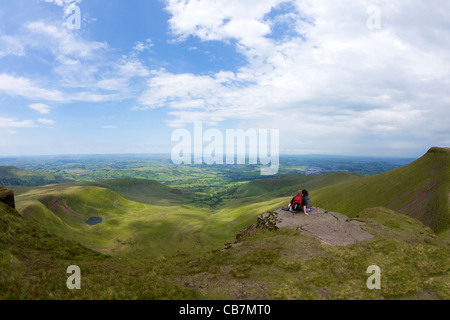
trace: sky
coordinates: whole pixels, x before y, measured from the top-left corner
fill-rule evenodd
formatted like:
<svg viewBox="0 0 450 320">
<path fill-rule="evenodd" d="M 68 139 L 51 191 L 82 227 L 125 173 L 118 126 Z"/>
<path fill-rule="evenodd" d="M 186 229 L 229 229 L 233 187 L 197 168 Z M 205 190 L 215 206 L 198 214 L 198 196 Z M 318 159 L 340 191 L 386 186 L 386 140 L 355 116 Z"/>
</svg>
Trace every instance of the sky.
<svg viewBox="0 0 450 320">
<path fill-rule="evenodd" d="M 449 147 L 450 141 L 450 2 L 446 0 L 383 1 L 379 0 L 166 0 L 0 0 L 0 156 L 35 155 L 149 153 L 170 153 L 175 144 L 170 137 L 177 128 L 192 130 L 194 121 L 202 121 L 205 128 L 213 128 L 223 132 L 227 129 L 279 129 L 280 154 L 320 154 L 365 156 L 420 157 L 432 146 Z"/>
</svg>

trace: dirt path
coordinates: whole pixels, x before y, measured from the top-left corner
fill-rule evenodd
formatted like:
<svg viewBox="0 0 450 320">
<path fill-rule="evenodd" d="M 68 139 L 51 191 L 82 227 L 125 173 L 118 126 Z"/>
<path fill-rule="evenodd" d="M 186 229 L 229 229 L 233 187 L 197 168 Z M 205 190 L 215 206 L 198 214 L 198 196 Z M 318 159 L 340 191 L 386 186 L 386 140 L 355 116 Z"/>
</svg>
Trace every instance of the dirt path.
<svg viewBox="0 0 450 320">
<path fill-rule="evenodd" d="M 345 246 L 373 238 L 372 234 L 360 228 L 364 223 L 353 220 L 342 214 L 334 212 L 330 212 L 320 208 L 315 208 L 308 217 L 302 213 L 295 213 L 285 211 L 280 208 L 272 213 L 265 213 L 258 219 L 258 223 L 268 226 L 275 229 L 290 226 L 296 226 L 298 231 L 305 235 L 317 238 L 321 243 L 334 246 Z"/>
</svg>

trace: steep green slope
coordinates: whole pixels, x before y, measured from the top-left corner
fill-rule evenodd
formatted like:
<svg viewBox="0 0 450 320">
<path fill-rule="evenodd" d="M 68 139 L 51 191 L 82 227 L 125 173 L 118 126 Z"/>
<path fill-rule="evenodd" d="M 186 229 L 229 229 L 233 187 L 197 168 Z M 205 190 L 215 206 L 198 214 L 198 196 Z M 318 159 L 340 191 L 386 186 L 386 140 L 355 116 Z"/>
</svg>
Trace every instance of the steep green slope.
<svg viewBox="0 0 450 320">
<path fill-rule="evenodd" d="M 383 208 L 370 209 L 360 213 L 360 219 L 368 223 L 364 228 L 376 236 L 371 240 L 346 247 L 333 247 L 321 245 L 318 240 L 301 235 L 292 228 L 284 228 L 276 231 L 256 230 L 242 238 L 242 242 L 228 250 L 221 250 L 193 255 L 187 254 L 159 259 L 120 257 L 110 257 L 89 250 L 72 241 L 64 240 L 23 217 L 13 209 L 0 202 L 0 299 L 179 299 L 413 299 L 449 299 L 450 263 L 449 244 L 437 239 L 432 231 L 415 220 Z M 78 265 L 81 270 L 81 290 L 68 290 L 65 284 L 69 276 L 66 271 L 69 265 Z M 381 290 L 367 290 L 367 267 L 374 264 L 381 268 Z"/>
<path fill-rule="evenodd" d="M 77 241 L 90 248 L 110 254 L 158 256 L 190 252 L 192 253 L 220 248 L 224 243 L 232 241 L 237 232 L 251 224 L 263 212 L 285 206 L 288 200 L 277 195 L 285 193 L 291 195 L 300 185 L 312 187 L 357 178 L 347 174 L 328 174 L 313 176 L 286 176 L 255 184 L 259 189 L 258 196 L 242 198 L 230 202 L 212 213 L 209 208 L 190 205 L 189 196 L 181 191 L 150 180 L 134 179 L 119 179 L 88 183 L 74 183 L 21 189 L 17 196 L 18 210 L 26 217 L 68 239 Z M 103 223 L 93 226 L 86 225 L 86 220 L 92 217 L 99 217 L 103 219 Z M 257 185 L 269 186 L 266 192 Z M 252 185 L 246 190 L 256 190 Z"/>
<path fill-rule="evenodd" d="M 166 276 L 167 272 L 161 270 L 162 264 L 158 264 L 146 259 L 115 258 L 103 255 L 90 250 L 73 241 L 68 241 L 43 228 L 22 216 L 15 210 L 0 202 L 0 300 L 9 299 L 29 300 L 34 299 L 62 299 L 66 300 L 79 299 L 196 299 L 200 297 L 195 290 L 181 286 Z M 69 290 L 66 285 L 68 277 L 67 268 L 72 265 L 78 265 L 81 270 L 81 290 Z"/>
<path fill-rule="evenodd" d="M 63 178 L 62 176 L 49 173 L 22 170 L 15 167 L 5 166 L 0 166 L 0 185 L 11 186 L 37 186 L 62 183 L 71 182 L 71 180 Z"/>
<path fill-rule="evenodd" d="M 177 254 L 194 253 L 221 248 L 224 243 L 232 241 L 237 232 L 251 224 L 261 212 L 275 208 L 286 201 L 277 198 L 248 204 L 241 204 L 223 209 L 212 215 L 209 209 L 176 204 L 166 205 L 151 205 L 128 200 L 120 196 L 115 192 L 105 188 L 72 184 L 57 185 L 37 187 L 16 196 L 17 208 L 25 217 L 67 239 L 77 241 L 85 246 L 107 254 L 127 256 L 144 256 L 155 257 L 161 255 L 168 256 Z M 86 222 L 89 217 L 102 217 L 104 222 L 90 227 Z"/>
<path fill-rule="evenodd" d="M 77 241 L 90 248 L 113 254 L 156 256 L 160 254 L 175 254 L 190 251 L 194 252 L 208 248 L 214 248 L 219 245 L 213 236 L 216 232 L 213 225 L 210 232 L 203 230 L 210 215 L 209 210 L 177 205 L 167 206 L 145 204 L 128 200 L 120 196 L 115 192 L 105 188 L 89 186 L 79 186 L 71 184 L 61 185 L 37 187 L 16 197 L 17 208 L 24 216 L 68 239 Z M 103 217 L 103 222 L 92 227 L 85 222 L 92 217 Z"/>
<path fill-rule="evenodd" d="M 367 223 L 363 228 L 373 234 L 375 238 L 345 247 L 334 247 L 320 244 L 318 240 L 299 234 L 295 227 L 287 227 L 275 231 L 255 230 L 243 236 L 242 241 L 227 250 L 206 254 L 183 267 L 186 271 L 193 267 L 200 271 L 191 275 L 180 274 L 178 278 L 189 287 L 198 288 L 203 295 L 221 299 L 291 299 L 296 300 L 325 299 L 450 299 L 450 244 L 438 239 L 431 229 L 414 219 L 385 208 L 372 208 L 359 213 L 359 220 Z M 381 268 L 381 290 L 369 290 L 366 285 L 369 275 L 366 270 L 373 264 Z"/>
<path fill-rule="evenodd" d="M 161 183 L 152 180 L 140 179 L 115 179 L 111 180 L 78 184 L 81 185 L 102 187 L 116 192 L 121 196 L 129 200 L 152 205 L 167 205 L 169 206 L 185 204 L 190 202 L 188 195 L 183 193 L 180 189 L 169 187 Z"/>
<path fill-rule="evenodd" d="M 252 181 L 241 186 L 237 190 L 235 195 L 239 198 L 250 197 L 262 195 L 271 196 L 283 196 L 294 195 L 300 188 L 300 190 L 304 189 L 313 190 L 338 183 L 356 180 L 360 178 L 356 175 L 343 172 L 334 173 L 311 175 L 295 175 L 291 174 L 273 178 Z"/>
<path fill-rule="evenodd" d="M 253 206 L 258 207 L 262 203 L 277 203 L 281 206 L 286 206 L 298 190 L 306 189 L 310 192 L 328 186 L 339 184 L 345 182 L 354 181 L 360 178 L 356 175 L 342 172 L 340 173 L 334 173 L 311 175 L 285 175 L 278 177 L 248 182 L 239 187 L 235 193 L 233 198 L 228 200 L 224 206 L 220 207 L 217 211 L 222 213 L 230 211 L 235 213 L 241 211 L 244 216 L 246 209 Z M 253 219 L 257 217 L 254 214 L 247 217 Z"/>
<path fill-rule="evenodd" d="M 314 204 L 335 211 L 342 212 L 352 217 L 365 208 L 383 206 L 417 219 L 437 232 L 443 232 L 450 227 L 450 206 L 449 202 L 450 194 L 450 149 L 444 148 L 431 148 L 424 156 L 407 166 L 375 176 L 362 178 L 358 180 L 324 188 L 313 193 Z"/>
</svg>

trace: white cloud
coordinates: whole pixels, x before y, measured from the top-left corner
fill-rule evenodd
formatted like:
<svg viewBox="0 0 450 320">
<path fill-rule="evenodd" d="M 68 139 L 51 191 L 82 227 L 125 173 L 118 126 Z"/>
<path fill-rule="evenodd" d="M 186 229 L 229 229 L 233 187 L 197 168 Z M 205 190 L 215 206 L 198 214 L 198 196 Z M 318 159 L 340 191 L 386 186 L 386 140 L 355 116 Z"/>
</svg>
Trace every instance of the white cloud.
<svg viewBox="0 0 450 320">
<path fill-rule="evenodd" d="M 109 125 L 105 125 L 100 128 L 107 129 L 117 129 L 118 127 L 117 126 Z"/>
<path fill-rule="evenodd" d="M 104 90 L 114 91 L 119 90 L 127 86 L 126 80 L 122 78 L 107 78 L 105 79 L 99 80 L 96 84 L 97 87 Z"/>
<path fill-rule="evenodd" d="M 7 35 L 1 35 L 0 38 L 0 58 L 2 58 L 9 55 L 19 56 L 23 56 L 25 54 L 25 50 L 23 45 L 21 41 L 16 37 L 11 36 Z"/>
<path fill-rule="evenodd" d="M 334 136 L 344 141 L 354 141 L 358 135 L 375 139 L 394 131 L 412 137 L 418 129 L 431 135 L 439 127 L 441 131 L 448 125 L 449 115 L 447 94 L 450 81 L 450 23 L 445 16 L 450 9 L 450 3 L 446 1 L 431 4 L 418 1 L 395 3 L 384 1 L 376 2 L 381 10 L 382 30 L 372 31 L 367 28 L 367 9 L 374 1 L 317 1 L 309 0 L 287 1 L 194 1 L 168 0 L 165 8 L 171 14 L 170 29 L 180 42 L 191 36 L 204 40 L 235 41 L 235 48 L 247 58 L 247 64 L 234 72 L 222 72 L 208 75 L 174 74 L 163 70 L 154 72 L 139 100 L 143 109 L 167 107 L 175 118 L 168 125 L 181 126 L 194 120 L 214 120 L 238 119 L 267 126 L 268 118 L 272 126 L 280 128 L 288 136 L 301 134 L 317 143 L 331 145 L 324 137 Z M 289 36 L 272 35 L 276 23 L 289 23 Z M 290 5 L 289 13 L 283 12 L 283 5 Z M 420 126 L 424 121 L 434 126 Z M 285 126 L 295 121 L 300 125 Z"/>
<path fill-rule="evenodd" d="M 138 59 L 134 55 L 129 56 L 124 56 L 120 59 L 110 62 L 108 70 L 102 73 L 102 79 L 93 79 L 89 86 L 105 90 L 114 91 L 118 92 L 117 97 L 121 99 L 127 97 L 135 98 L 136 94 L 136 90 L 140 90 L 139 87 L 144 86 L 141 84 L 146 82 L 141 80 L 148 78 L 151 74 L 149 69 Z M 134 79 L 140 79 L 133 84 L 138 88 L 134 89 L 132 83 Z"/>
<path fill-rule="evenodd" d="M 3 73 L 0 76 L 0 93 L 12 96 L 20 96 L 25 97 L 31 99 L 40 99 L 50 101 L 64 101 L 65 99 L 64 95 L 58 90 L 54 90 L 42 88 L 33 81 L 27 78 L 21 77 L 17 77 Z"/>
<path fill-rule="evenodd" d="M 142 62 L 136 59 L 124 59 L 114 66 L 118 69 L 115 73 L 116 75 L 124 77 L 126 79 L 130 79 L 134 77 L 147 77 L 150 75 L 150 71 L 142 64 Z"/>
<path fill-rule="evenodd" d="M 99 79 L 99 75 L 104 74 L 106 69 L 110 68 L 110 64 L 109 48 L 107 44 L 102 42 L 90 41 L 85 40 L 77 32 L 72 32 L 65 27 L 49 24 L 43 21 L 37 21 L 26 24 L 26 29 L 29 33 L 27 40 L 27 45 L 39 53 L 49 54 L 53 57 L 52 66 L 54 72 L 58 79 L 58 85 L 63 88 L 75 88 L 83 92 L 84 96 L 93 95 L 96 89 L 100 89 L 95 84 Z M 104 100 L 110 100 L 106 96 Z M 99 95 L 98 91 L 95 95 Z M 72 100 L 80 100 L 76 98 Z"/>
<path fill-rule="evenodd" d="M 41 118 L 37 120 L 40 123 L 46 125 L 53 125 L 56 123 L 53 120 L 49 119 L 43 119 Z"/>
<path fill-rule="evenodd" d="M 77 32 L 70 32 L 67 28 L 46 23 L 42 21 L 27 22 L 21 36 L 3 36 L 2 39 L 6 37 L 10 43 L 20 42 L 20 51 L 27 50 L 48 60 L 47 55 L 41 55 L 50 53 L 53 70 L 53 74 L 57 76 L 53 86 L 58 89 L 47 89 L 52 85 L 46 78 L 34 79 L 4 73 L 0 74 L 0 93 L 12 96 L 20 96 L 31 99 L 64 102 L 82 101 L 99 102 L 117 99 L 118 94 L 104 94 L 96 89 L 103 89 L 94 85 L 99 79 L 99 74 L 105 74 L 104 69 L 110 66 L 107 58 L 108 46 L 104 43 L 84 40 Z M 12 54 L 13 45 L 9 45 L 7 54 Z M 58 1 L 56 5 L 65 5 L 64 1 Z M 0 52 L 0 56 L 7 50 L 3 48 Z M 124 89 L 123 86 L 116 89 Z"/>
<path fill-rule="evenodd" d="M 143 43 L 139 41 L 136 44 L 133 48 L 133 50 L 140 52 L 142 52 L 149 49 L 154 46 L 151 39 L 148 39 L 144 42 L 146 43 Z"/>
<path fill-rule="evenodd" d="M 165 0 L 166 11 L 170 14 L 169 26 L 176 43 L 193 37 L 200 41 L 187 42 L 189 50 L 203 51 L 202 45 L 208 41 L 220 41 L 232 46 L 244 57 L 246 64 L 238 68 L 199 74 L 170 72 L 164 69 L 150 70 L 139 56 L 154 45 L 150 39 L 135 43 L 127 55 L 119 56 L 107 43 L 86 40 L 81 32 L 71 32 L 58 21 L 51 24 L 42 20 L 26 23 L 18 35 L 0 35 L 0 58 L 9 55 L 23 56 L 31 52 L 51 68 L 47 76 L 54 76 L 53 80 L 17 73 L 0 73 L 0 94 L 23 97 L 35 101 L 68 103 L 76 101 L 100 102 L 135 98 L 140 105 L 132 109 L 166 108 L 173 118 L 167 123 L 171 126 L 183 126 L 195 120 L 203 120 L 213 125 L 229 119 L 252 126 L 280 128 L 284 137 L 295 137 L 298 148 L 312 150 L 319 146 L 323 150 L 332 150 L 337 146 L 351 147 L 359 144 L 388 143 L 390 138 L 403 141 L 421 134 L 423 139 L 438 139 L 448 141 L 450 112 L 448 90 L 450 83 L 450 21 L 447 16 L 450 11 L 450 2 L 444 0 L 429 2 L 415 0 L 394 3 L 386 0 L 337 1 L 327 0 L 207 0 Z M 366 23 L 368 17 L 367 8 L 374 3 L 381 9 L 381 30 L 368 30 Z M 81 1 L 63 0 L 44 0 L 65 8 Z M 40 120 L 17 121 L 10 119 L 4 123 L 19 125 L 36 125 Z M 41 106 L 33 109 L 43 114 L 51 110 Z"/>
<path fill-rule="evenodd" d="M 116 94 L 102 94 L 86 91 L 81 91 L 70 94 L 57 90 L 44 88 L 36 84 L 36 81 L 22 77 L 17 77 L 3 73 L 4 74 L 0 74 L 0 93 L 11 96 L 18 96 L 34 100 L 36 99 L 48 101 L 52 101 L 64 103 L 68 103 L 77 101 L 82 102 L 100 102 L 117 100 L 119 96 Z"/>
<path fill-rule="evenodd" d="M 195 0 L 190 1 L 168 0 L 166 9 L 173 16 L 169 21 L 172 32 L 180 37 L 185 38 L 190 35 L 194 35 L 204 40 L 221 40 L 235 38 L 250 46 L 261 40 L 262 37 L 270 33 L 270 27 L 262 21 L 263 17 L 273 8 L 286 0 L 268 0 L 264 1 L 256 0 L 249 0 L 245 1 L 235 0 L 222 1 L 218 0 L 205 1 Z"/>
<path fill-rule="evenodd" d="M 32 104 L 28 107 L 42 114 L 48 114 L 50 112 L 51 108 L 47 105 L 40 103 L 36 104 Z"/>
<path fill-rule="evenodd" d="M 66 7 L 73 4 L 77 4 L 82 2 L 82 0 L 44 0 L 44 2 L 51 3 L 53 3 L 59 6 L 64 7 L 62 6 Z"/>
<path fill-rule="evenodd" d="M 76 58 L 91 59 L 96 58 L 100 51 L 106 49 L 107 47 L 106 43 L 84 40 L 74 32 L 70 32 L 67 28 L 48 24 L 42 21 L 30 22 L 26 27 L 34 37 L 34 45 L 46 50 L 49 50 L 54 54 L 57 59 L 62 59 L 71 57 Z"/>
<path fill-rule="evenodd" d="M 77 101 L 100 102 L 133 98 L 142 86 L 140 81 L 133 81 L 137 78 L 145 78 L 149 76 L 149 70 L 138 57 L 138 53 L 142 50 L 149 50 L 153 45 L 151 38 L 137 43 L 128 56 L 119 56 L 104 42 L 86 40 L 80 32 L 73 32 L 66 27 L 64 19 L 50 23 L 43 20 L 24 23 L 24 27 L 15 35 L 0 35 L 0 58 L 9 55 L 16 55 L 31 59 L 37 57 L 52 70 L 46 76 L 30 79 L 28 75 L 0 73 L 0 93 L 12 96 L 20 96 L 34 100 L 55 101 L 66 103 Z M 67 8 L 82 1 L 56 0 L 46 0 L 46 2 Z M 53 81 L 48 79 L 53 76 Z"/>
<path fill-rule="evenodd" d="M 32 120 L 27 120 L 17 121 L 16 119 L 6 118 L 0 118 L 0 128 L 25 128 L 36 127 L 36 125 L 34 121 Z"/>
<path fill-rule="evenodd" d="M 50 119 L 40 118 L 37 120 L 18 120 L 10 118 L 0 118 L 0 127 L 2 130 L 2 132 L 9 132 L 9 134 L 14 134 L 17 132 L 13 130 L 5 130 L 3 129 L 16 128 L 33 128 L 38 127 L 38 124 L 49 125 L 54 125 L 55 121 Z"/>
<path fill-rule="evenodd" d="M 116 56 L 105 42 L 87 41 L 78 34 L 70 31 L 66 28 L 48 24 L 42 21 L 27 23 L 26 28 L 31 34 L 33 39 L 28 39 L 32 48 L 51 53 L 54 58 L 53 68 L 55 74 L 59 77 L 58 83 L 61 88 L 77 89 L 78 93 L 72 94 L 68 101 L 88 101 L 97 102 L 128 98 L 132 97 L 134 89 L 131 79 L 148 77 L 150 73 L 147 67 L 138 59 L 135 51 L 149 49 L 153 44 L 149 38 L 143 43 L 139 42 L 129 55 Z M 113 91 L 116 93 L 106 93 L 102 90 Z"/>
</svg>

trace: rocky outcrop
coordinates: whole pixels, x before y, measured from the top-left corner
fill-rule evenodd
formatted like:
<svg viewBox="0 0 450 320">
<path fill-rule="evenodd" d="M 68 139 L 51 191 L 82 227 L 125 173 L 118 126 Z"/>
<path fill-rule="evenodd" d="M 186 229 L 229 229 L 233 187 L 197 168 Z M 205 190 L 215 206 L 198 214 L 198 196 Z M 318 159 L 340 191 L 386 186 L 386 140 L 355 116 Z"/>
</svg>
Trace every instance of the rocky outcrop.
<svg viewBox="0 0 450 320">
<path fill-rule="evenodd" d="M 346 215 L 335 212 L 330 212 L 320 208 L 315 208 L 308 217 L 302 213 L 294 213 L 280 209 L 272 212 L 267 212 L 258 217 L 257 223 L 247 228 L 240 231 L 236 237 L 234 245 L 240 242 L 244 236 L 254 232 L 259 229 L 277 230 L 284 227 L 294 226 L 299 233 L 318 239 L 323 244 L 334 246 L 345 246 L 373 238 L 373 235 L 361 228 L 365 223 L 348 218 Z M 233 244 L 228 244 L 230 248 Z"/>
<path fill-rule="evenodd" d="M 2 202 L 11 207 L 15 209 L 15 202 L 14 195 L 13 191 L 9 190 L 2 186 L 0 186 L 0 202 Z"/>
<path fill-rule="evenodd" d="M 429 149 L 427 153 L 441 153 L 445 154 L 446 153 L 450 153 L 450 148 L 433 147 Z"/>
<path fill-rule="evenodd" d="M 243 237 L 259 229 L 277 230 L 278 229 L 277 225 L 280 221 L 277 214 L 276 213 L 271 211 L 272 212 L 268 212 L 264 213 L 257 218 L 257 223 L 250 226 L 246 228 L 241 230 L 236 236 L 234 244 L 240 242 Z M 225 246 L 229 246 L 232 244 L 228 244 Z"/>
</svg>

